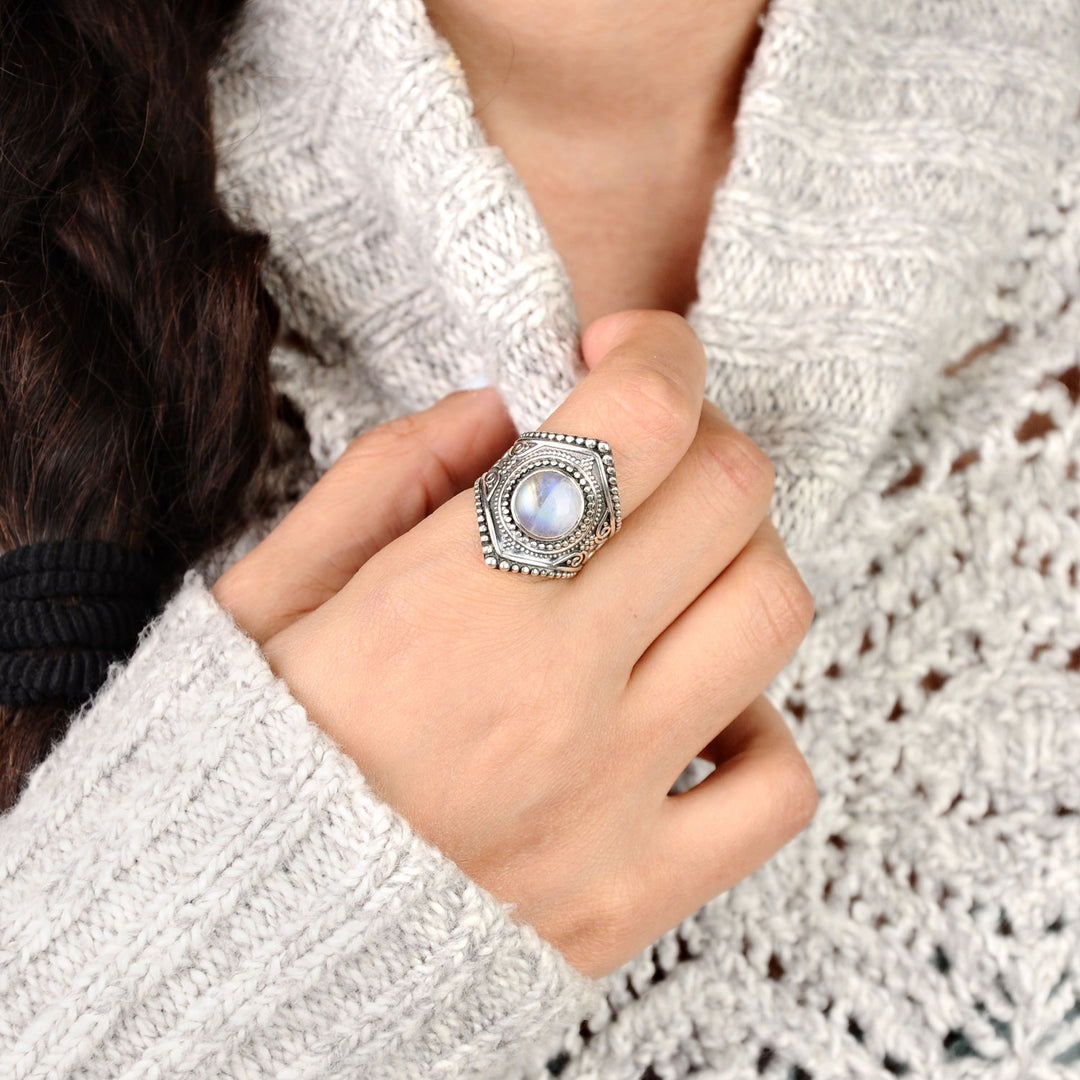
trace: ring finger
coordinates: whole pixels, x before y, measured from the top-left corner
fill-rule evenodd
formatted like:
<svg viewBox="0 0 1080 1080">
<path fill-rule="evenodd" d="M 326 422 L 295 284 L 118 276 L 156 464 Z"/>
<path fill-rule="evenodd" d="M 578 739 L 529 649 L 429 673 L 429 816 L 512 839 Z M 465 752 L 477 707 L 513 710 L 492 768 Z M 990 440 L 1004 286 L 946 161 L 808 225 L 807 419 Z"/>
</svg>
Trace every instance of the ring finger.
<svg viewBox="0 0 1080 1080">
<path fill-rule="evenodd" d="M 683 318 L 661 311 L 625 312 L 606 356 L 537 430 L 597 438 L 609 444 L 615 464 L 622 511 L 627 520 L 676 468 L 694 441 L 702 407 L 705 370 L 704 349 Z M 401 545 L 390 544 L 373 559 L 399 573 L 411 566 L 418 569 L 434 590 L 448 578 L 478 602 L 508 610 L 515 616 L 540 612 L 553 621 L 574 624 L 581 609 L 580 573 L 572 578 L 522 581 L 524 575 L 493 572 L 482 557 L 473 491 L 458 493 L 412 529 Z M 373 570 L 363 567 L 360 575 L 369 576 Z"/>
<path fill-rule="evenodd" d="M 644 736 L 656 748 L 662 783 L 667 791 L 686 764 L 771 683 L 797 649 L 813 619 L 813 598 L 794 567 L 772 522 L 767 517 L 728 568 L 652 643 L 634 667 L 623 696 L 629 715 L 654 728 Z"/>
</svg>

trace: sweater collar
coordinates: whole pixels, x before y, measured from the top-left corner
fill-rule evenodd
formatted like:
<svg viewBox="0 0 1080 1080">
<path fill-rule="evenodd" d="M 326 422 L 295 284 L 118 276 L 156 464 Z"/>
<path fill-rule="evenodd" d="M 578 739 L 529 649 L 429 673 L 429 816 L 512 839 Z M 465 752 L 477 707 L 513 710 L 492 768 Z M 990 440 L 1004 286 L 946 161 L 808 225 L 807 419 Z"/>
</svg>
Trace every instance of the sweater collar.
<svg viewBox="0 0 1080 1080">
<path fill-rule="evenodd" d="M 1019 272 L 1013 257 L 1049 193 L 1080 95 L 1076 12 L 1053 0 L 1017 0 L 987 8 L 980 0 L 772 0 L 742 92 L 730 171 L 715 193 L 698 270 L 698 299 L 687 314 L 709 357 L 706 393 L 771 456 L 778 476 L 772 517 L 795 555 L 826 545 L 827 525 L 859 483 L 899 413 L 922 395 L 942 368 L 1002 329 L 994 297 Z M 310 341 L 312 355 L 279 349 L 274 374 L 304 408 L 317 462 L 324 467 L 369 423 L 426 405 L 482 374 L 499 388 L 519 430 L 539 425 L 583 375 L 570 282 L 523 184 L 501 151 L 485 141 L 457 58 L 415 0 L 250 0 L 244 19 L 214 76 L 223 193 L 231 211 L 272 235 L 267 277 L 289 323 Z"/>
</svg>

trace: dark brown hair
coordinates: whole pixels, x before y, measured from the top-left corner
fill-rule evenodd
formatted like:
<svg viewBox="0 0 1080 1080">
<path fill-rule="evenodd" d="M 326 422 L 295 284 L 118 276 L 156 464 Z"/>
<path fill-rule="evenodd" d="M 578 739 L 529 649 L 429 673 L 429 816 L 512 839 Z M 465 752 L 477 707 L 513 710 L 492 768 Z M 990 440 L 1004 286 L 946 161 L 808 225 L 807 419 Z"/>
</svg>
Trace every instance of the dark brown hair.
<svg viewBox="0 0 1080 1080">
<path fill-rule="evenodd" d="M 0 552 L 34 541 L 70 538 L 112 540 L 146 552 L 172 574 L 229 537 L 261 506 L 260 481 L 268 462 L 275 412 L 267 359 L 277 325 L 277 312 L 259 279 L 266 238 L 240 230 L 226 218 L 217 200 L 207 72 L 240 0 L 6 0 L 0 8 Z M 0 811 L 12 804 L 26 775 L 64 731 L 69 713 L 57 704 L 0 708 Z"/>
</svg>

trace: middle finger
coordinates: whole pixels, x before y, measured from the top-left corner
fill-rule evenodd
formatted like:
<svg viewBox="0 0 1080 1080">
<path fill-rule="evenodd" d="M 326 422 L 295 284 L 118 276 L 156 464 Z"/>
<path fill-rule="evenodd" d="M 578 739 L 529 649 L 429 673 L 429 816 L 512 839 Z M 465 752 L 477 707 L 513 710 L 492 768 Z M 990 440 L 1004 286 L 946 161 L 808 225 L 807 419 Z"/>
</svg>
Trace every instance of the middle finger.
<svg viewBox="0 0 1080 1080">
<path fill-rule="evenodd" d="M 627 674 L 649 646 L 741 552 L 767 515 L 775 477 L 769 459 L 750 438 L 730 424 L 718 407 L 706 399 L 695 439 L 682 460 L 651 496 L 625 520 L 621 531 L 581 570 L 566 598 L 587 622 L 586 632 L 610 644 L 609 659 L 620 659 Z"/>
</svg>

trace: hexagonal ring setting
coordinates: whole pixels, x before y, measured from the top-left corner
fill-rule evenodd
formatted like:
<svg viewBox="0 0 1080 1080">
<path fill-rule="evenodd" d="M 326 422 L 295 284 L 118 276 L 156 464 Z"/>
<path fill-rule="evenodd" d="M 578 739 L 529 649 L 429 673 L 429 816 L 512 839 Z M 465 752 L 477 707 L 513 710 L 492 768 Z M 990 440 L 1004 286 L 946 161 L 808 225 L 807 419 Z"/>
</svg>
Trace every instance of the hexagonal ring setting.
<svg viewBox="0 0 1080 1080">
<path fill-rule="evenodd" d="M 610 445 L 602 440 L 562 433 L 530 431 L 522 433 L 498 461 L 473 484 L 478 526 L 485 563 L 497 569 L 537 577 L 573 577 L 590 557 L 621 527 L 621 504 Z"/>
</svg>

